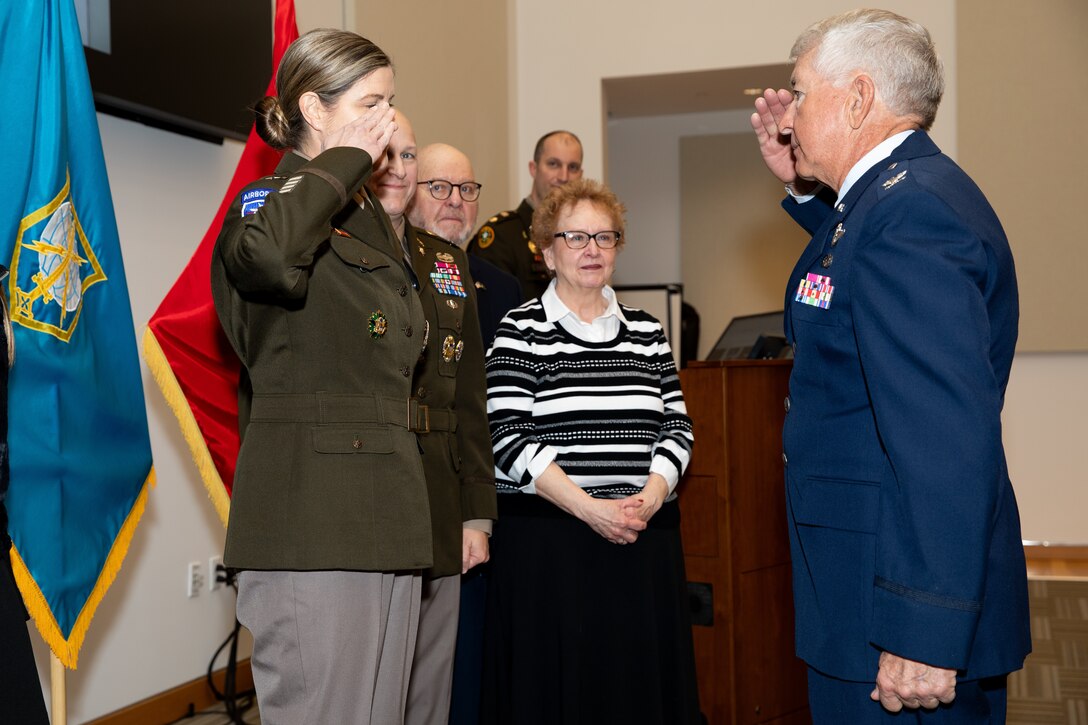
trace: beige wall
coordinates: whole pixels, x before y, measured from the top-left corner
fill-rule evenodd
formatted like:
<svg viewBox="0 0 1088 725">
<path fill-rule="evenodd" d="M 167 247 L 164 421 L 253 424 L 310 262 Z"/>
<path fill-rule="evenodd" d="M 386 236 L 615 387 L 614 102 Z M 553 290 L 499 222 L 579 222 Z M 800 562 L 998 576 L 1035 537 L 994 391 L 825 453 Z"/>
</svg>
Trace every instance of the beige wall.
<svg viewBox="0 0 1088 725">
<path fill-rule="evenodd" d="M 752 133 L 686 137 L 680 140 L 682 263 L 684 298 L 700 312 L 699 356 L 704 358 L 732 317 L 782 309 L 787 279 L 809 236 L 775 203 L 782 195 L 782 184 L 767 172 Z"/>
<path fill-rule="evenodd" d="M 961 163 L 983 189 L 1002 219 L 1015 255 L 1021 299 L 1020 351 L 1088 350 L 1088 305 L 1085 300 L 1088 260 L 1083 218 L 1073 212 L 1083 203 L 1084 193 L 1080 179 L 1088 163 L 1083 127 L 1088 107 L 1088 5 L 1084 0 L 1051 0 L 1045 3 L 1025 3 L 1020 0 L 959 0 L 956 13 L 958 58 L 961 91 L 958 130 Z M 983 77 L 991 82 L 972 82 Z"/>
<path fill-rule="evenodd" d="M 508 12 L 506 0 L 473 0 L 469 2 L 434 2 L 430 0 L 400 0 L 396 2 L 354 1 L 354 29 L 375 42 L 392 56 L 396 72 L 396 105 L 403 110 L 412 122 L 420 146 L 439 141 L 455 145 L 469 155 L 477 179 L 484 186 L 480 202 L 480 216 L 511 207 L 507 159 L 509 155 L 509 91 Z"/>
<path fill-rule="evenodd" d="M 508 160 L 517 195 L 527 194 L 530 180 L 523 167 L 537 138 L 549 129 L 566 127 L 579 134 L 584 143 L 587 175 L 600 179 L 604 168 L 605 120 L 602 116 L 601 78 L 605 78 L 784 63 L 794 39 L 802 27 L 823 17 L 859 6 L 857 0 L 782 0 L 771 5 L 710 0 L 678 0 L 666 3 L 639 0 L 623 3 L 570 0 L 510 0 L 516 9 L 516 90 L 512 123 L 518 155 Z M 950 53 L 949 104 L 943 109 L 934 134 L 941 147 L 954 152 L 956 82 L 954 70 L 955 29 L 954 4 L 944 0 L 898 0 L 881 5 L 913 17 L 928 26 L 939 47 Z"/>
</svg>

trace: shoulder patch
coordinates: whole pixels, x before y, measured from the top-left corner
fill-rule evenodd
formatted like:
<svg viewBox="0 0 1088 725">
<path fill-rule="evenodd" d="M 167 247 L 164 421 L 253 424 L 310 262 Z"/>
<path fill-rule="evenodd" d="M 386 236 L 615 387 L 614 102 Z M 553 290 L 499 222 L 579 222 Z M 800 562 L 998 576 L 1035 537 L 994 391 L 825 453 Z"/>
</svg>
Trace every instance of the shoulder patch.
<svg viewBox="0 0 1088 725">
<path fill-rule="evenodd" d="M 477 248 L 484 249 L 488 247 L 494 242 L 495 236 L 494 230 L 490 225 L 485 225 L 480 230 L 477 236 Z"/>
<path fill-rule="evenodd" d="M 256 213 L 264 204 L 268 195 L 275 190 L 267 188 L 254 188 L 242 192 L 240 197 L 241 207 L 241 216 L 245 217 Z"/>
</svg>

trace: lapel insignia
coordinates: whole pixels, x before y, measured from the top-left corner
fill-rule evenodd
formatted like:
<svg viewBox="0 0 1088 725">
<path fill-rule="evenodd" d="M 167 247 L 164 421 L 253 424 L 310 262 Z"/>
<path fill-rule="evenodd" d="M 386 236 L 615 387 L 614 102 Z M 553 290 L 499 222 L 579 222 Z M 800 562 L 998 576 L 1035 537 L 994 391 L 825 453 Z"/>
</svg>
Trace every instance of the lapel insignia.
<svg viewBox="0 0 1088 725">
<path fill-rule="evenodd" d="M 420 255 L 425 255 L 426 251 L 424 245 L 422 241 L 418 241 L 418 245 L 417 250 Z"/>
<path fill-rule="evenodd" d="M 534 241 L 530 240 L 527 243 L 529 251 L 534 255 L 538 255 L 539 253 L 538 247 Z"/>
<path fill-rule="evenodd" d="M 794 301 L 828 310 L 834 289 L 829 276 L 818 275 L 810 273 L 801 280 Z"/>
<path fill-rule="evenodd" d="M 835 230 L 830 243 L 832 247 L 836 246 L 844 234 L 846 230 L 841 221 L 837 226 Z"/>
<path fill-rule="evenodd" d="M 382 311 L 378 309 L 370 315 L 368 323 L 368 328 L 370 335 L 373 339 L 378 339 L 384 336 L 387 330 L 388 324 L 387 319 Z"/>
<path fill-rule="evenodd" d="M 455 360 L 459 362 L 463 354 L 464 344 L 463 340 L 459 340 L 455 347 L 455 352 L 454 356 Z"/>
<path fill-rule="evenodd" d="M 332 231 L 337 235 L 342 237 L 349 238 L 351 235 L 345 231 L 339 228 L 333 227 Z"/>
<path fill-rule="evenodd" d="M 481 290 L 486 290 L 486 289 L 485 285 L 481 282 L 479 281 L 475 281 L 474 284 L 476 288 L 476 289 Z"/>
<path fill-rule="evenodd" d="M 434 270 L 430 272 L 431 281 L 437 291 L 442 294 L 463 297 L 467 296 L 458 266 L 452 260 L 452 255 L 444 253 L 439 253 L 439 258 L 443 255 L 449 257 L 450 261 L 436 261 Z"/>
<path fill-rule="evenodd" d="M 903 179 L 907 175 L 907 171 L 905 170 L 900 172 L 893 177 L 885 181 L 882 185 L 885 190 L 889 189 Z"/>
</svg>

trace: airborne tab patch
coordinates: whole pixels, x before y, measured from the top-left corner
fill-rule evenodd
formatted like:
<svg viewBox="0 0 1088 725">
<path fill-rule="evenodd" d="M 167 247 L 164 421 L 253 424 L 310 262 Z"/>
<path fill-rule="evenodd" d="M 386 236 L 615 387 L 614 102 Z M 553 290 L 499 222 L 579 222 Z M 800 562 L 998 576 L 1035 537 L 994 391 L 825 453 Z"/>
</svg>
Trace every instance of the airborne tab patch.
<svg viewBox="0 0 1088 725">
<path fill-rule="evenodd" d="M 253 189 L 243 192 L 241 199 L 241 216 L 245 217 L 256 213 L 264 204 L 268 195 L 274 190 L 263 188 L 261 189 Z"/>
</svg>

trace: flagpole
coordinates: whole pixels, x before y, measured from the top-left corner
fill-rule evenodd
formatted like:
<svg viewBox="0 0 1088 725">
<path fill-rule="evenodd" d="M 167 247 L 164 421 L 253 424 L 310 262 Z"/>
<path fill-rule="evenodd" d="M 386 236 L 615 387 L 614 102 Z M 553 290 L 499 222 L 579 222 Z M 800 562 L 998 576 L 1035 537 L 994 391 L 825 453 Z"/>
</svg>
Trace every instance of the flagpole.
<svg viewBox="0 0 1088 725">
<path fill-rule="evenodd" d="M 51 663 L 51 725 L 66 725 L 66 707 L 65 668 L 57 656 L 51 651 L 50 655 Z"/>
</svg>

